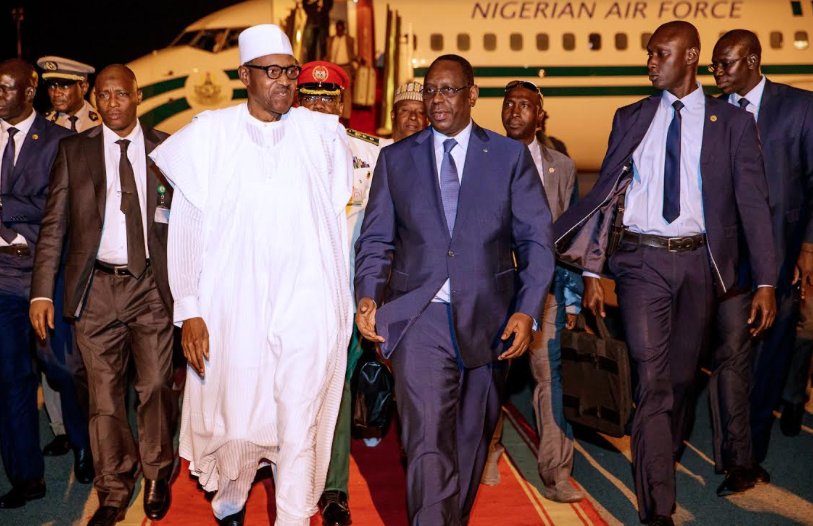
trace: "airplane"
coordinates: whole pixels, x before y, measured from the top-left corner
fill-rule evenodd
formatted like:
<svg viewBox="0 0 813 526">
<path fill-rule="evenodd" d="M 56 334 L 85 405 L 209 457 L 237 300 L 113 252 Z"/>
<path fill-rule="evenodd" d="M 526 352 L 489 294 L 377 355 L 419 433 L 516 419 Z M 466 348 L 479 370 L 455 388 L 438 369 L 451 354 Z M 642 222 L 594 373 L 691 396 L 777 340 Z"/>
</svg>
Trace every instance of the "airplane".
<svg viewBox="0 0 813 526">
<path fill-rule="evenodd" d="M 700 81 L 710 94 L 716 92 L 713 78 L 707 69 L 713 45 L 726 30 L 747 28 L 758 34 L 763 46 L 763 72 L 773 80 L 813 91 L 813 1 L 781 0 L 535 0 L 402 0 L 389 6 L 382 0 L 335 0 L 330 20 L 346 19 L 349 33 L 356 37 L 360 55 L 371 65 L 384 56 L 383 96 L 376 102 L 385 107 L 395 85 L 424 77 L 433 59 L 445 53 L 461 54 L 473 64 L 480 95 L 472 116 L 480 125 L 501 132 L 500 110 L 505 85 L 513 79 L 531 80 L 541 87 L 549 120 L 547 132 L 565 142 L 580 171 L 597 171 L 603 158 L 615 110 L 653 92 L 646 74 L 646 43 L 655 27 L 670 20 L 686 20 L 696 25 L 702 38 Z M 233 105 L 245 99 L 246 92 L 237 75 L 238 59 L 237 38 L 242 29 L 260 23 L 277 23 L 289 31 L 296 53 L 300 52 L 305 18 L 301 4 L 291 0 L 249 0 L 221 10 L 190 24 L 169 46 L 129 63 L 143 87 L 144 101 L 139 109 L 142 120 L 173 133 L 201 111 Z M 383 132 L 366 122 L 359 128 L 368 133 Z"/>
</svg>

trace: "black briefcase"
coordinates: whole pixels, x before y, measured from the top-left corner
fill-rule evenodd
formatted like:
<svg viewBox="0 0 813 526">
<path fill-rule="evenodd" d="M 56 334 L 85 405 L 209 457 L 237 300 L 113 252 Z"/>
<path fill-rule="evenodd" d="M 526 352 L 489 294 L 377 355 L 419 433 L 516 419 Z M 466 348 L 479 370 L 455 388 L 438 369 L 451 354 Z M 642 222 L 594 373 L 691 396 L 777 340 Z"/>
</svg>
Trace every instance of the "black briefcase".
<svg viewBox="0 0 813 526">
<path fill-rule="evenodd" d="M 612 339 L 602 318 L 589 315 L 596 322 L 597 334 L 591 334 L 585 330 L 585 312 L 578 316 L 575 329 L 562 329 L 561 334 L 561 354 L 564 414 L 566 419 L 573 424 L 587 427 L 602 433 L 620 438 L 625 435 L 625 427 L 632 411 L 630 362 L 627 346 L 623 341 Z"/>
<path fill-rule="evenodd" d="M 383 438 L 389 429 L 394 406 L 393 399 L 394 378 L 388 367 L 380 361 L 374 349 L 367 348 L 358 362 L 351 380 L 352 404 L 352 423 L 351 434 L 355 439 L 368 438 Z"/>
</svg>

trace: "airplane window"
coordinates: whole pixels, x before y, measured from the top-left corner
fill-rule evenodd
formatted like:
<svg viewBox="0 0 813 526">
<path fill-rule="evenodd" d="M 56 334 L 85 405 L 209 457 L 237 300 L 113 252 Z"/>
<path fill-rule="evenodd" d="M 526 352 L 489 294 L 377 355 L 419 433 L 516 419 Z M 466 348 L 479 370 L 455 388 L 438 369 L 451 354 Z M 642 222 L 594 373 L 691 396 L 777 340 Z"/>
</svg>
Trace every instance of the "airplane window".
<svg viewBox="0 0 813 526">
<path fill-rule="evenodd" d="M 645 50 L 646 50 L 649 41 L 652 35 L 652 33 L 651 33 L 646 32 L 641 34 L 641 48 Z"/>
<path fill-rule="evenodd" d="M 484 49 L 487 51 L 495 51 L 497 46 L 497 39 L 495 34 L 491 33 L 486 33 L 484 36 Z"/>
<path fill-rule="evenodd" d="M 589 49 L 596 51 L 601 49 L 601 35 L 597 33 L 590 33 L 588 39 L 588 45 Z"/>
<path fill-rule="evenodd" d="M 221 47 L 220 51 L 222 51 L 233 48 L 238 47 L 238 40 L 239 34 L 247 28 L 238 28 L 236 29 L 230 29 L 225 44 Z"/>
<path fill-rule="evenodd" d="M 799 50 L 803 50 L 808 49 L 809 45 L 808 33 L 805 31 L 797 31 L 794 36 L 794 47 Z"/>
<path fill-rule="evenodd" d="M 465 33 L 461 33 L 457 35 L 457 46 L 458 50 L 462 51 L 466 51 L 470 50 L 471 45 L 470 40 L 470 35 Z"/>
<path fill-rule="evenodd" d="M 435 33 L 430 35 L 430 49 L 434 51 L 442 51 L 443 47 L 443 35 Z"/>
<path fill-rule="evenodd" d="M 615 33 L 615 46 L 617 50 L 626 50 L 628 47 L 628 38 L 626 33 Z"/>
<path fill-rule="evenodd" d="M 801 1 L 796 0 L 792 0 L 794 1 L 791 1 L 792 12 L 794 17 L 803 16 Z"/>
<path fill-rule="evenodd" d="M 523 47 L 523 38 L 522 34 L 518 33 L 512 33 L 510 36 L 510 46 L 511 50 L 516 51 L 521 51 Z"/>
<path fill-rule="evenodd" d="M 175 41 L 172 44 L 172 46 L 185 46 L 190 44 L 198 35 L 199 31 L 195 30 L 196 31 L 191 31 L 183 33 L 177 37 Z"/>
<path fill-rule="evenodd" d="M 192 46 L 205 51 L 212 52 L 218 51 L 225 41 L 227 29 L 207 29 L 202 31 L 201 31 L 197 38 L 191 44 Z"/>
<path fill-rule="evenodd" d="M 576 45 L 575 36 L 573 33 L 564 33 L 563 36 L 563 48 L 568 51 L 574 50 Z"/>
<path fill-rule="evenodd" d="M 545 33 L 538 33 L 536 36 L 536 43 L 538 51 L 547 51 L 549 48 L 549 36 Z"/>
<path fill-rule="evenodd" d="M 774 31 L 770 33 L 770 45 L 772 49 L 781 49 L 783 46 L 783 36 L 782 32 L 778 31 Z"/>
</svg>

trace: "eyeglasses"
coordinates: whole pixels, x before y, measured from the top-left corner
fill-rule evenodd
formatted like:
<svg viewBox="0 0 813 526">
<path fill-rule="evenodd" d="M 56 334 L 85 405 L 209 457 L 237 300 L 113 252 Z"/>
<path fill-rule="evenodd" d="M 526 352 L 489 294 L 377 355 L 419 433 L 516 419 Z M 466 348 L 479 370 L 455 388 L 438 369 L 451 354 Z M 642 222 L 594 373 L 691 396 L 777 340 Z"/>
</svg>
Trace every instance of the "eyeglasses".
<svg viewBox="0 0 813 526">
<path fill-rule="evenodd" d="M 327 95 L 304 95 L 300 97 L 300 101 L 308 103 L 314 103 L 320 101 L 326 105 L 336 104 L 339 99 L 337 96 Z"/>
<path fill-rule="evenodd" d="M 539 87 L 530 81 L 514 80 L 505 85 L 505 93 L 507 93 L 511 90 L 517 87 L 523 87 L 529 90 L 541 93 L 541 91 Z"/>
<path fill-rule="evenodd" d="M 439 93 L 445 98 L 449 98 L 453 97 L 463 90 L 472 86 L 470 85 L 465 85 L 457 88 L 448 86 L 439 88 L 429 87 L 424 87 L 422 91 L 423 99 L 428 100 L 432 99 Z"/>
<path fill-rule="evenodd" d="M 733 60 L 725 62 L 726 61 L 717 62 L 713 62 L 707 66 L 709 72 L 715 73 L 718 67 L 725 71 L 726 71 L 733 65 L 737 62 L 748 57 L 743 56 Z"/>
<path fill-rule="evenodd" d="M 265 71 L 265 72 L 270 79 L 279 79 L 283 72 L 285 72 L 287 78 L 291 80 L 296 80 L 299 76 L 301 72 L 301 66 L 293 65 L 287 67 L 283 67 L 278 65 L 273 65 L 263 66 L 247 64 L 243 64 L 244 67 Z"/>
</svg>

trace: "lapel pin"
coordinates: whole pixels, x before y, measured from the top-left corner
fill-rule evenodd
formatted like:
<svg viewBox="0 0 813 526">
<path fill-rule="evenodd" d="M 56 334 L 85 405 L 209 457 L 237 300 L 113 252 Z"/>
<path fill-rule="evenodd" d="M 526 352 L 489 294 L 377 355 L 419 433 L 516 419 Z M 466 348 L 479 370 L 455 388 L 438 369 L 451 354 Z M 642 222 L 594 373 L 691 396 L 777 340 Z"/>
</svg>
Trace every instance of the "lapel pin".
<svg viewBox="0 0 813 526">
<path fill-rule="evenodd" d="M 715 115 L 711 115 L 710 117 L 710 121 L 712 122 L 716 122 L 717 120 L 717 116 Z"/>
<path fill-rule="evenodd" d="M 553 167 L 549 167 L 549 173 L 553 173 L 555 170 L 555 168 Z"/>
<path fill-rule="evenodd" d="M 32 140 L 36 140 L 40 137 L 36 134 L 33 134 L 32 136 Z"/>
<path fill-rule="evenodd" d="M 485 153 L 488 153 L 488 149 L 483 149 L 484 154 Z"/>
</svg>

